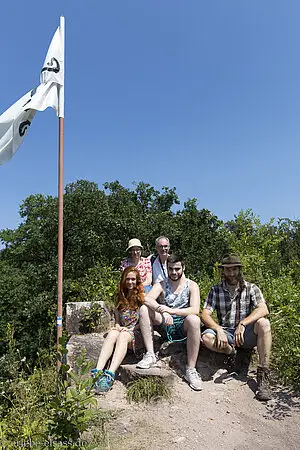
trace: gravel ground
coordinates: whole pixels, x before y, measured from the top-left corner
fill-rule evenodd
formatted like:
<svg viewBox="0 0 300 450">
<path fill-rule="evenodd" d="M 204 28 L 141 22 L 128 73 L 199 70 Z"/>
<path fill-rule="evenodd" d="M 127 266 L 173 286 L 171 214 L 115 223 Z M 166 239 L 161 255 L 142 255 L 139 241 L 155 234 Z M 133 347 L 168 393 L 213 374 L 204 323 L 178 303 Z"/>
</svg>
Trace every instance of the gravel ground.
<svg viewBox="0 0 300 450">
<path fill-rule="evenodd" d="M 291 450 L 300 448 L 300 398 L 292 392 L 278 386 L 274 388 L 274 399 L 268 402 L 260 402 L 256 400 L 254 394 L 256 385 L 253 371 L 246 383 L 230 378 L 226 378 L 224 370 L 219 370 L 209 381 L 205 381 L 201 392 L 192 391 L 184 381 L 176 375 L 172 390 L 173 394 L 171 401 L 162 401 L 151 404 L 129 404 L 126 399 L 126 388 L 120 381 L 116 381 L 111 391 L 104 396 L 99 397 L 99 407 L 116 411 L 117 419 L 110 422 L 108 426 L 108 440 L 105 448 L 112 450 L 132 450 L 145 449 L 149 450 L 172 449 L 222 449 L 227 450 L 270 449 Z"/>
</svg>

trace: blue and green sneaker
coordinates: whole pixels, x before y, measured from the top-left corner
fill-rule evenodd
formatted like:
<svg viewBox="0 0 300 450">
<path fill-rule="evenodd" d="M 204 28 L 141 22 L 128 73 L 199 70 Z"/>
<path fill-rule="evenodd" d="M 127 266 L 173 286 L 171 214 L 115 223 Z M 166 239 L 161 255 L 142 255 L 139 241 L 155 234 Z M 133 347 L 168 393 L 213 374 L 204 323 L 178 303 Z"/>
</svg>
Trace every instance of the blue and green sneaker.
<svg viewBox="0 0 300 450">
<path fill-rule="evenodd" d="M 107 370 L 104 370 L 102 375 L 98 378 L 95 384 L 95 387 L 96 393 L 104 393 L 109 391 L 113 384 L 115 379 L 115 373 L 111 372 Z"/>
</svg>

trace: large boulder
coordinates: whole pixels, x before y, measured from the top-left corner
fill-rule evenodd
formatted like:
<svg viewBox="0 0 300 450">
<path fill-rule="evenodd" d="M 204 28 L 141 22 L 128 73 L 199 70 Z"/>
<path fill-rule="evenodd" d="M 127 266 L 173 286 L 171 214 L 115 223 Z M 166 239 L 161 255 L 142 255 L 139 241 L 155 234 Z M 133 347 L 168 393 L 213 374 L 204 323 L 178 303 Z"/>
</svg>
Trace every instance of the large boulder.
<svg viewBox="0 0 300 450">
<path fill-rule="evenodd" d="M 93 332 L 101 333 L 106 331 L 110 328 L 111 316 L 109 311 L 104 302 L 100 301 L 96 301 L 94 302 L 72 302 L 66 304 L 66 328 L 69 335 L 78 334 L 83 334 Z"/>
<path fill-rule="evenodd" d="M 98 359 L 104 340 L 103 334 L 93 333 L 82 335 L 72 335 L 69 340 L 67 344 L 67 351 L 68 349 L 67 358 L 67 362 L 72 369 L 74 367 L 76 359 L 81 355 L 83 349 L 86 351 L 86 360 L 93 361 L 93 365 L 96 366 Z"/>
</svg>

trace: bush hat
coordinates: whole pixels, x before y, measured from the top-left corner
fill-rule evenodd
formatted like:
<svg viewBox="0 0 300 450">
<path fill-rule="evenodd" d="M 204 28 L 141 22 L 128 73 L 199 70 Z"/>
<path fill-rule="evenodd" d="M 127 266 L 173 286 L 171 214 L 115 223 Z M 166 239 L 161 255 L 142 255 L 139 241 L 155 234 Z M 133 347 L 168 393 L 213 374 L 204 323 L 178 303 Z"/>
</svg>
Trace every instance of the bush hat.
<svg viewBox="0 0 300 450">
<path fill-rule="evenodd" d="M 139 248 L 143 249 L 143 247 L 139 239 L 133 238 L 134 239 L 130 239 L 128 243 L 128 248 L 127 246 L 126 253 L 129 249 L 130 251 L 130 248 L 135 247 L 141 247 Z"/>
<path fill-rule="evenodd" d="M 222 260 L 220 265 L 218 266 L 219 268 L 230 267 L 242 267 L 242 264 L 239 256 L 234 254 L 228 254 L 230 255 L 225 255 Z"/>
</svg>

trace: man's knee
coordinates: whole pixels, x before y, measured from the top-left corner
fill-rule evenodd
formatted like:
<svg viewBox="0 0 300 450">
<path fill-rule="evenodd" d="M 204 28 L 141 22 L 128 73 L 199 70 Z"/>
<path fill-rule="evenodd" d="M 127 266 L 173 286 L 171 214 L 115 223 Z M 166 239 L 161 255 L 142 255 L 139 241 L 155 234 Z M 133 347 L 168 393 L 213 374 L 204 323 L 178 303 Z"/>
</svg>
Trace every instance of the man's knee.
<svg viewBox="0 0 300 450">
<path fill-rule="evenodd" d="M 206 333 L 202 335 L 202 340 L 205 347 L 210 348 L 214 346 L 215 340 L 215 336 L 211 333 Z"/>
<path fill-rule="evenodd" d="M 187 331 L 188 330 L 195 330 L 200 331 L 200 319 L 197 315 L 193 314 L 187 315 L 184 321 L 184 325 Z"/>
<path fill-rule="evenodd" d="M 161 315 L 155 312 L 150 308 L 149 309 L 146 305 L 142 305 L 140 308 L 139 319 L 140 319 L 140 323 L 149 325 L 148 324 L 150 323 L 151 327 L 154 324 L 160 324 L 161 322 Z"/>
<path fill-rule="evenodd" d="M 254 330 L 257 335 L 260 334 L 264 335 L 272 333 L 271 332 L 271 328 L 269 320 L 265 318 L 262 318 L 258 319 L 255 325 Z"/>
<path fill-rule="evenodd" d="M 142 318 L 142 320 L 147 317 L 148 319 L 149 315 L 149 308 L 145 305 L 141 305 L 139 313 L 140 317 L 141 320 Z"/>
</svg>

